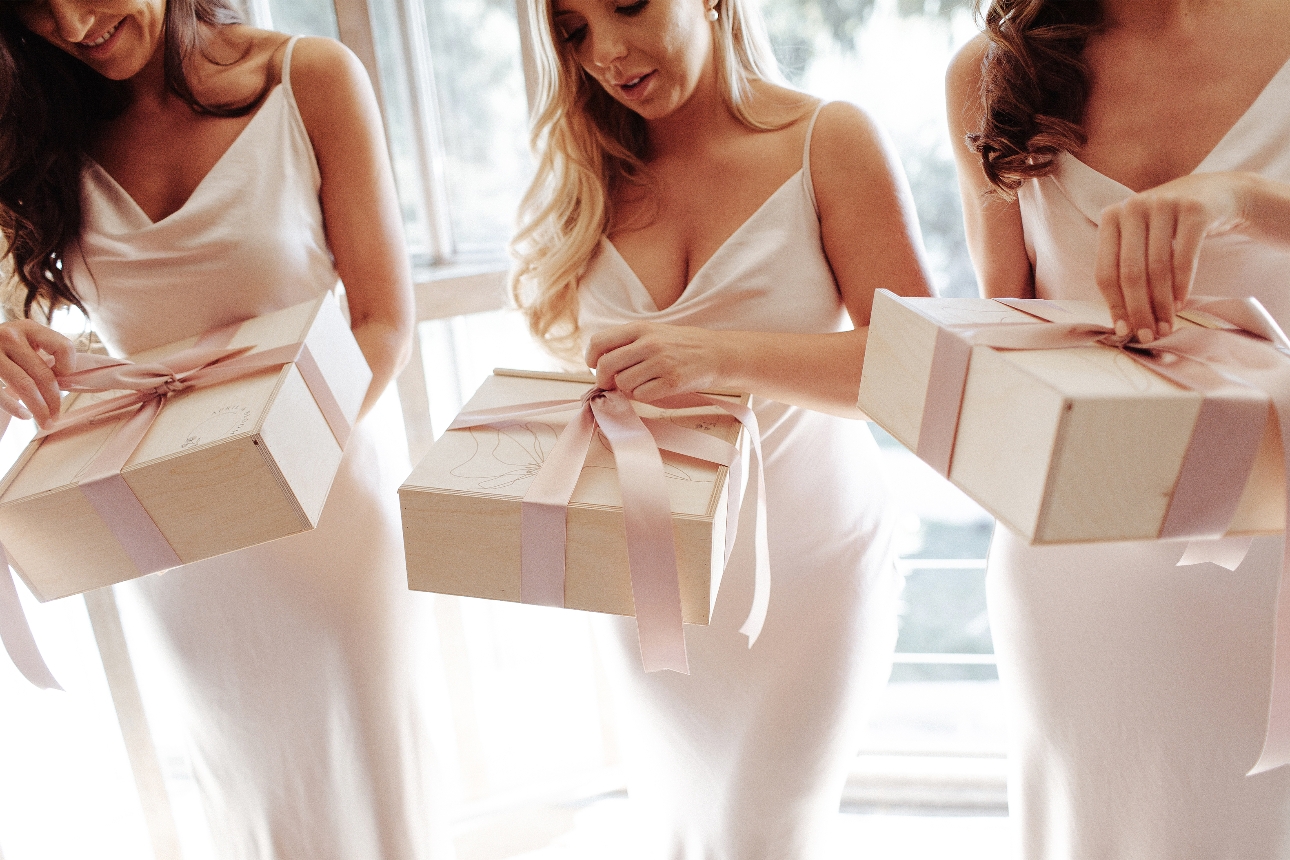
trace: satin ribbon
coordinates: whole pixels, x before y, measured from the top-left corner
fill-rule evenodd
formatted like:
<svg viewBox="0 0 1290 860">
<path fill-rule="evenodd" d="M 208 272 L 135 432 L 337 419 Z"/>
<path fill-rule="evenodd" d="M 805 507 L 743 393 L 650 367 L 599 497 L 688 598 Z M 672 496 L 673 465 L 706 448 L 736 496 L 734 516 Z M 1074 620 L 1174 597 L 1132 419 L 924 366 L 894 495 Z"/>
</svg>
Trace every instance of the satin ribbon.
<svg viewBox="0 0 1290 860">
<path fill-rule="evenodd" d="M 195 346 L 150 363 L 136 364 L 124 359 L 77 352 L 73 371 L 56 377 L 61 390 L 76 392 L 100 392 L 120 390 L 130 392 L 71 410 L 36 434 L 37 439 L 123 417 L 127 418 L 86 467 L 78 481 L 78 487 L 142 575 L 176 567 L 182 562 L 120 472 L 144 438 L 168 398 L 184 391 L 221 384 L 295 362 L 338 443 L 343 448 L 352 427 L 304 342 L 253 352 L 255 347 L 226 348 L 241 323 L 204 333 Z M 0 543 L 0 640 L 19 671 L 36 687 L 62 690 L 38 650 L 9 569 L 13 564 Z M 0 439 L 9 425 L 7 413 L 0 422 Z"/>
<path fill-rule="evenodd" d="M 977 345 L 1000 349 L 1049 349 L 1099 345 L 1117 348 L 1143 366 L 1185 388 L 1203 394 L 1203 401 L 1159 537 L 1193 539 L 1178 564 L 1185 565 L 1209 561 L 1236 570 L 1253 538 L 1223 538 L 1248 481 L 1267 422 L 1267 402 L 1247 395 L 1251 389 L 1270 398 L 1282 442 L 1287 517 L 1286 534 L 1290 534 L 1290 342 L 1257 299 L 1200 299 L 1190 307 L 1219 327 L 1181 328 L 1147 345 L 1134 344 L 1104 326 L 1065 322 L 938 326 L 917 452 L 943 475 L 948 475 L 971 349 Z M 1270 705 L 1264 744 L 1251 775 L 1290 763 L 1290 589 L 1285 587 L 1285 574 L 1290 568 L 1290 541 L 1284 541 L 1278 592 Z M 1042 320 L 1065 318 L 1065 311 L 1055 313 L 1040 300 L 1000 299 L 1002 303 Z"/>
<path fill-rule="evenodd" d="M 664 421 L 639 416 L 626 396 L 619 391 L 592 388 L 580 399 L 540 401 L 460 413 L 448 430 L 502 424 L 577 408 L 579 413 L 567 424 L 524 495 L 521 504 L 521 602 L 564 607 L 567 509 L 598 426 L 604 435 L 614 457 L 622 495 L 629 566 L 643 666 L 647 672 L 669 669 L 688 674 L 671 514 L 660 449 L 728 466 L 728 503 L 724 558 L 727 563 L 734 545 L 744 483 L 742 457 L 736 447 L 714 436 Z M 758 488 L 755 546 L 756 566 L 752 607 L 741 630 L 752 646 L 763 627 L 769 603 L 770 572 L 767 547 L 765 492 L 759 429 L 754 412 L 743 404 L 701 394 L 687 394 L 656 402 L 662 408 L 718 407 L 736 418 L 749 431 Z"/>
</svg>

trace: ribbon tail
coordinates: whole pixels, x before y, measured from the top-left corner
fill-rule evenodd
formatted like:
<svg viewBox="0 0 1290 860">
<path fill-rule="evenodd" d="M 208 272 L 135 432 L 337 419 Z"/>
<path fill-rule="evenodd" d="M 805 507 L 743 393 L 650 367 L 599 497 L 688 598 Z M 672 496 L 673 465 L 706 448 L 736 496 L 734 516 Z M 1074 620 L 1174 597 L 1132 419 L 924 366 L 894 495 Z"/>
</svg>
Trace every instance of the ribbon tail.
<svg viewBox="0 0 1290 860">
<path fill-rule="evenodd" d="M 625 396 L 611 391 L 592 401 L 592 409 L 615 458 L 622 497 L 632 589 L 638 626 L 643 667 L 648 672 L 670 669 L 684 674 L 688 671 L 671 512 L 661 455 L 651 435 Z"/>
<path fill-rule="evenodd" d="M 37 688 L 63 690 L 52 674 L 39 649 L 21 604 L 5 550 L 0 545 L 0 638 L 14 665 Z"/>
<path fill-rule="evenodd" d="M 1272 679 L 1267 728 L 1263 746 L 1258 760 L 1247 775 L 1262 773 L 1290 763 L 1290 630 L 1286 629 L 1290 613 L 1290 590 L 1285 587 L 1285 565 L 1290 563 L 1290 552 L 1283 551 L 1282 570 L 1278 588 L 1276 621 L 1274 631 L 1274 649 Z"/>
<path fill-rule="evenodd" d="M 1279 574 L 1274 636 L 1272 678 L 1266 734 L 1260 757 L 1248 775 L 1264 772 L 1290 763 L 1290 590 L 1286 586 L 1286 574 L 1290 559 L 1290 534 L 1283 533 L 1281 566 Z M 1269 386 L 1283 450 L 1283 477 L 1286 481 L 1287 505 L 1290 505 L 1290 457 L 1285 453 L 1290 451 L 1290 383 L 1283 379 L 1277 379 Z M 1287 507 L 1287 525 L 1290 526 L 1290 507 Z"/>
<path fill-rule="evenodd" d="M 748 616 L 739 631 L 747 637 L 750 648 L 754 645 L 762 630 L 768 613 L 771 587 L 764 466 L 759 425 L 754 410 L 745 404 L 703 395 L 704 399 L 735 417 L 746 429 L 751 447 L 751 464 L 757 487 L 756 512 L 754 541 L 755 568 L 753 597 Z M 728 521 L 727 542 L 727 559 L 732 548 L 737 521 Z M 740 508 L 732 504 L 731 516 L 738 517 Z"/>
<path fill-rule="evenodd" d="M 558 607 L 565 606 L 567 518 L 568 507 L 594 436 L 595 422 L 589 408 L 584 408 L 575 419 L 566 426 L 521 501 L 521 601 L 525 603 Z"/>
<path fill-rule="evenodd" d="M 1212 539 L 1199 539 L 1189 541 L 1183 554 L 1176 566 L 1187 566 L 1204 563 L 1212 563 L 1234 572 L 1243 561 L 1253 541 L 1251 536 Z"/>
</svg>

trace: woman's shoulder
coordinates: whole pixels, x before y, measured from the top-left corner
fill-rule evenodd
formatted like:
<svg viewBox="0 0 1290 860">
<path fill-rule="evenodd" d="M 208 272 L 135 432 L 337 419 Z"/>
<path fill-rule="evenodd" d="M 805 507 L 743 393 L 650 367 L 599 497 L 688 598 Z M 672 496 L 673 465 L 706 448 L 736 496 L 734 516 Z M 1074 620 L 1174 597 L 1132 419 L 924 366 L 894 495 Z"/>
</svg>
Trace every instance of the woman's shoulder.
<svg viewBox="0 0 1290 860">
<path fill-rule="evenodd" d="M 375 104 L 372 86 L 365 67 L 350 49 L 334 39 L 314 36 L 302 36 L 295 39 L 287 70 L 288 84 L 306 129 L 312 137 L 334 125 L 347 125 L 352 118 L 368 116 Z M 277 62 L 280 71 L 286 56 L 285 41 Z"/>
<path fill-rule="evenodd" d="M 273 34 L 279 37 L 274 59 L 276 71 L 281 76 L 286 58 L 287 43 L 292 43 L 289 67 L 286 71 L 289 76 L 289 85 L 298 98 L 303 94 L 307 99 L 312 93 L 326 94 L 330 88 L 339 86 L 343 89 L 348 89 L 358 82 L 367 82 L 366 70 L 353 52 L 341 42 L 327 37 L 313 36 L 284 37 L 280 34 Z"/>
<path fill-rule="evenodd" d="M 818 174 L 835 166 L 847 165 L 858 161 L 865 162 L 882 156 L 887 146 L 885 136 L 881 128 L 868 112 L 854 103 L 843 101 L 830 101 L 819 106 L 810 138 L 810 156 L 813 174 Z"/>
<path fill-rule="evenodd" d="M 983 64 L 989 49 L 990 42 L 986 34 L 980 33 L 959 49 L 951 59 L 946 72 L 946 88 L 947 100 L 952 104 L 965 104 L 978 93 L 983 75 Z"/>
</svg>

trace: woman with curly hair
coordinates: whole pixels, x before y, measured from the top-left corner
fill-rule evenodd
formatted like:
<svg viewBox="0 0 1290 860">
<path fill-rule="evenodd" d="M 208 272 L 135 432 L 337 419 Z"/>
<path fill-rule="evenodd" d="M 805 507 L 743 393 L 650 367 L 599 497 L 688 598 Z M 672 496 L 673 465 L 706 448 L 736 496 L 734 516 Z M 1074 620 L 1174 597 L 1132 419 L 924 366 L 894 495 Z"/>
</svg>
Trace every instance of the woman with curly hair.
<svg viewBox="0 0 1290 860">
<path fill-rule="evenodd" d="M 647 857 L 701 860 L 818 857 L 823 826 L 835 813 L 864 712 L 889 673 L 899 580 L 888 560 L 888 535 L 874 442 L 854 409 L 873 293 L 879 286 L 916 296 L 928 293 L 913 209 L 901 171 L 880 133 L 862 111 L 843 103 L 826 104 L 782 85 L 759 18 L 748 0 L 534 0 L 539 82 L 534 134 L 539 169 L 521 209 L 513 287 L 535 335 L 554 351 L 596 368 L 598 383 L 644 401 L 712 388 L 751 391 L 764 447 L 772 586 L 766 625 L 752 648 L 738 630 L 753 597 L 753 522 L 746 516 L 709 626 L 687 629 L 691 675 L 641 672 L 632 620 L 607 620 L 623 713 L 630 723 L 629 792 L 649 821 Z"/>
<path fill-rule="evenodd" d="M 365 413 L 406 359 L 412 328 L 411 291 L 399 212 L 372 89 L 354 55 L 331 39 L 294 39 L 245 26 L 228 0 L 29 0 L 0 7 L 0 220 L 13 272 L 9 296 L 23 318 L 0 324 L 0 408 L 44 426 L 60 412 L 55 373 L 69 368 L 73 345 L 40 323 L 57 305 L 78 305 L 113 352 L 133 353 L 320 296 L 343 280 L 354 334 L 373 372 Z M 393 488 L 401 478 L 394 439 L 381 446 L 368 422 L 358 423 L 316 530 L 117 586 L 132 645 L 158 651 L 158 672 L 140 672 L 142 687 L 178 701 L 217 856 L 222 860 L 424 858 L 432 855 L 422 694 L 408 661 L 415 651 Z"/>
<path fill-rule="evenodd" d="M 949 114 L 959 167 L 970 249 L 986 295 L 1101 300 L 1110 306 L 1117 331 L 1147 343 L 1170 332 L 1176 309 L 1192 294 L 1258 297 L 1284 326 L 1290 323 L 1290 6 L 1280 0 L 993 0 L 984 14 L 985 31 L 956 57 L 947 77 Z M 1246 776 L 1259 758 L 1268 708 L 1282 539 L 1258 538 L 1234 574 L 1209 563 L 1177 568 L 1185 544 L 1156 541 L 1035 548 L 1000 526 L 991 549 L 987 579 L 992 628 L 1012 731 L 1010 799 L 1027 860 L 1081 858 L 1269 860 L 1290 856 L 1290 768 Z"/>
</svg>

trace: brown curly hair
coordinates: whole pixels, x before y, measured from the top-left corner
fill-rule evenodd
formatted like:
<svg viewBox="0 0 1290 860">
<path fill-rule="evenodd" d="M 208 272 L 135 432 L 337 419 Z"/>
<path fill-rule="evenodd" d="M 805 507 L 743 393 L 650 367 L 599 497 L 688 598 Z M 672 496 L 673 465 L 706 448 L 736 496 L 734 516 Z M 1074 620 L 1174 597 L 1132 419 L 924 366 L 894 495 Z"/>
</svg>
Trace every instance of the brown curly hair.
<svg viewBox="0 0 1290 860">
<path fill-rule="evenodd" d="M 977 11 L 990 44 L 982 65 L 981 95 L 984 109 L 981 130 L 967 135 L 967 145 L 979 155 L 986 175 L 996 190 L 1009 198 L 1027 180 L 1051 173 L 1058 153 L 1080 149 L 1086 139 L 1081 125 L 1090 87 L 1083 51 L 1088 38 L 1102 23 L 1103 15 L 1099 0 L 991 0 L 984 14 L 980 10 L 986 0 L 977 0 Z"/>
<path fill-rule="evenodd" d="M 107 79 L 24 28 L 11 3 L 0 3 L 0 236 L 3 246 L 0 299 L 9 315 L 32 316 L 33 305 L 48 314 L 61 305 L 81 305 L 65 273 L 64 257 L 82 230 L 81 177 L 91 139 L 100 125 L 129 106 L 125 84 Z M 201 25 L 221 26 L 243 22 L 232 0 L 168 0 L 164 20 L 164 63 L 167 88 L 198 112 L 220 116 L 242 116 L 253 110 L 270 88 L 269 83 L 246 104 L 206 105 L 194 96 L 183 70 L 191 57 L 206 50 L 206 32 Z"/>
</svg>

